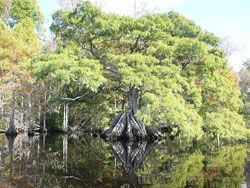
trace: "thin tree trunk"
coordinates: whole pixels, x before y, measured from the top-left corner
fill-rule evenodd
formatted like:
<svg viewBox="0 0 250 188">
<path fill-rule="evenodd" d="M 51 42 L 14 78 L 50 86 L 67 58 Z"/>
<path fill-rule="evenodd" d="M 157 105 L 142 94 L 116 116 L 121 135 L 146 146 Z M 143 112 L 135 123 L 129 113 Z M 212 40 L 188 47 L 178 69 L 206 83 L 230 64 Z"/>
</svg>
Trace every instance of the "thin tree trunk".
<svg viewBox="0 0 250 188">
<path fill-rule="evenodd" d="M 28 122 L 29 128 L 31 128 L 33 124 L 32 117 L 32 100 L 30 95 L 29 102 L 29 124 Z M 27 129 L 27 127 L 24 128 Z"/>
<path fill-rule="evenodd" d="M 46 112 L 44 113 L 43 122 L 43 132 L 47 131 L 46 130 Z"/>
<path fill-rule="evenodd" d="M 24 105 L 23 94 L 21 97 L 21 115 L 20 122 L 21 126 L 24 126 Z"/>
<path fill-rule="evenodd" d="M 116 115 L 117 109 L 116 98 L 116 94 L 115 96 L 115 117 Z"/>
<path fill-rule="evenodd" d="M 4 108 L 3 106 L 1 110 L 2 112 L 1 113 L 2 115 L 1 120 L 4 120 Z"/>
<path fill-rule="evenodd" d="M 37 152 L 39 156 L 40 150 L 40 138 L 38 136 L 38 143 Z"/>
<path fill-rule="evenodd" d="M 66 106 L 64 102 L 64 108 L 63 121 L 63 131 L 65 131 L 66 127 Z"/>
<path fill-rule="evenodd" d="M 47 131 L 46 130 L 46 111 L 44 111 L 43 122 L 43 132 Z M 47 97 L 46 92 L 45 94 L 45 103 L 47 99 Z M 45 106 L 45 108 L 46 108 L 46 107 Z"/>
<path fill-rule="evenodd" d="M 9 128 L 7 132 L 7 134 L 12 135 L 16 135 L 15 124 L 15 88 L 13 88 L 12 91 L 12 105 L 11 107 L 12 109 L 10 117 Z"/>
<path fill-rule="evenodd" d="M 219 149 L 220 145 L 220 136 L 221 135 L 217 134 L 217 146 Z M 217 101 L 217 119 L 218 117 L 219 109 L 219 105 Z"/>
<path fill-rule="evenodd" d="M 220 136 L 221 135 L 217 134 L 217 146 L 219 149 L 220 145 Z"/>
<path fill-rule="evenodd" d="M 40 126 L 41 118 L 41 105 L 39 100 L 38 114 L 38 122 L 40 123 L 38 123 Z"/>
<path fill-rule="evenodd" d="M 68 113 L 69 107 L 68 106 L 69 104 L 68 103 L 64 103 L 64 114 L 63 121 L 64 119 L 63 124 L 63 131 L 66 132 L 68 131 Z"/>
<path fill-rule="evenodd" d="M 179 132 L 178 137 L 179 135 L 179 146 L 181 149 L 181 136 Z"/>
<path fill-rule="evenodd" d="M 68 131 L 68 116 L 69 108 L 69 104 L 66 104 L 66 131 Z"/>
</svg>

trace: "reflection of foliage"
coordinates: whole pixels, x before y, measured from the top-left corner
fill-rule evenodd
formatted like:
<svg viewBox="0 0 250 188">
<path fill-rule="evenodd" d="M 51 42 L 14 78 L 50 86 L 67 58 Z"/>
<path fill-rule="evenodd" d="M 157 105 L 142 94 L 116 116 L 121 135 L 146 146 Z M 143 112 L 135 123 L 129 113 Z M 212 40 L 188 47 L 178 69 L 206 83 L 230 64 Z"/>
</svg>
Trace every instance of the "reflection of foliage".
<svg viewBox="0 0 250 188">
<path fill-rule="evenodd" d="M 225 146 L 227 147 L 222 147 L 220 150 L 207 155 L 205 160 L 206 162 L 204 169 L 205 179 L 205 183 L 206 187 L 222 187 L 220 188 L 227 187 L 240 187 L 240 185 L 244 178 L 243 177 L 244 168 L 242 166 L 245 162 L 245 160 L 247 156 L 247 150 L 248 150 L 246 146 L 235 146 L 233 147 L 229 146 Z"/>
<path fill-rule="evenodd" d="M 113 163 L 114 157 L 111 151 L 108 149 L 109 145 L 104 143 L 102 140 L 89 137 L 77 140 L 79 141 L 69 139 L 69 145 L 72 146 L 68 148 L 68 156 L 70 156 L 67 161 L 68 168 L 67 172 L 61 161 L 62 157 L 62 152 L 55 157 L 57 158 L 55 162 L 48 165 L 47 173 L 55 177 L 61 177 L 59 178 L 55 178 L 50 182 L 52 187 L 58 185 L 58 183 L 64 187 L 69 187 L 73 185 L 76 187 L 82 187 L 83 185 L 86 187 L 111 187 L 115 185 L 113 184 L 119 183 L 120 179 L 115 180 L 115 173 L 122 173 L 120 164 L 116 167 L 116 171 Z M 59 150 L 63 147 L 62 143 L 62 137 L 60 136 L 53 142 L 57 144 L 56 149 L 51 143 L 52 148 L 55 152 Z M 57 142 L 58 138 L 61 142 Z"/>
<path fill-rule="evenodd" d="M 219 148 L 215 147 L 216 143 L 208 141 L 199 142 L 194 145 L 190 142 L 186 145 L 186 141 L 182 140 L 182 146 L 178 146 L 178 139 L 172 142 L 168 141 L 156 147 L 151 147 L 149 152 L 146 148 L 151 144 L 134 144 L 123 143 L 123 147 L 131 148 L 130 152 L 131 156 L 138 151 L 136 161 L 140 161 L 133 172 L 129 171 L 129 163 L 123 164 L 116 160 L 109 144 L 104 142 L 98 138 L 94 139 L 85 135 L 74 140 L 70 135 L 48 135 L 37 140 L 33 138 L 18 136 L 15 140 L 13 152 L 13 160 L 11 163 L 8 147 L 8 142 L 5 135 L 0 136 L 0 148 L 2 153 L 0 173 L 1 173 L 0 181 L 9 182 L 10 170 L 12 167 L 12 181 L 11 185 L 21 187 L 39 187 L 43 186 L 50 187 L 98 187 L 102 188 L 109 187 L 119 187 L 133 183 L 132 187 L 138 184 L 144 187 L 154 187 L 159 188 L 166 187 L 170 188 L 195 187 L 239 187 L 244 179 L 243 174 L 244 170 L 243 166 L 249 168 L 249 156 L 246 155 L 249 150 L 246 145 L 223 146 Z M 132 178 L 136 177 L 139 182 L 131 182 Z M 116 149 L 121 145 L 117 144 L 111 146 Z M 64 147 L 67 141 L 67 151 Z M 128 156 L 127 162 L 136 160 L 130 160 Z M 67 158 L 64 157 L 67 152 Z"/>
<path fill-rule="evenodd" d="M 1 145 L 4 139 L 5 139 L 5 135 L 0 135 L 0 143 Z"/>
<path fill-rule="evenodd" d="M 5 131 L 6 127 L 7 127 L 5 123 L 4 125 L 4 122 L 0 120 L 0 131 Z"/>
<path fill-rule="evenodd" d="M 243 145 L 235 146 L 229 146 L 221 147 L 219 150 L 214 147 L 204 147 L 204 144 L 200 144 L 198 148 L 191 148 L 191 150 L 185 151 L 178 151 L 173 153 L 168 151 L 162 154 L 161 152 L 171 148 L 164 149 L 155 153 L 145 160 L 142 168 L 137 171 L 137 174 L 144 177 L 144 184 L 149 184 L 154 186 L 151 187 L 186 187 L 184 186 L 193 187 L 239 187 L 243 180 L 243 174 L 244 170 L 243 165 L 247 156 L 247 147 Z"/>
<path fill-rule="evenodd" d="M 174 155 L 168 154 L 170 155 L 160 155 L 155 165 L 151 165 L 150 163 L 146 163 L 143 167 L 139 172 L 139 174 L 146 174 L 146 184 L 152 184 L 156 187 L 162 187 L 164 184 L 164 187 L 176 188 L 177 187 L 184 187 L 187 185 L 194 187 L 199 187 L 203 186 L 203 175 L 201 171 L 203 166 L 202 161 L 204 157 L 201 152 L 197 151 L 192 154 L 186 153 L 178 155 L 178 154 Z M 147 172 L 151 172 L 150 176 L 148 176 Z"/>
</svg>

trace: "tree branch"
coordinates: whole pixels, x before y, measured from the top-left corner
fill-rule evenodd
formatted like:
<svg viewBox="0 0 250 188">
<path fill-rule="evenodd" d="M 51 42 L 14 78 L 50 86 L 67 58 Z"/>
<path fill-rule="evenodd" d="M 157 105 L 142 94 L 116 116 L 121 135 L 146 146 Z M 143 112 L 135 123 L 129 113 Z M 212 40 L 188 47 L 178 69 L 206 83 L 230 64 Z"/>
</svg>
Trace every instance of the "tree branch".
<svg viewBox="0 0 250 188">
<path fill-rule="evenodd" d="M 94 52 L 94 49 L 92 41 L 94 39 L 90 39 L 89 41 L 90 45 L 90 50 L 89 50 L 95 58 L 100 60 L 101 58 L 98 54 Z"/>
<path fill-rule="evenodd" d="M 133 53 L 138 44 L 140 37 L 140 36 L 139 34 L 136 40 L 136 43 L 134 45 L 131 49 L 131 53 Z"/>
<path fill-rule="evenodd" d="M 85 97 L 93 91 L 89 91 L 87 92 L 83 95 L 73 98 L 61 98 L 62 100 L 75 101 L 77 100 Z"/>
<path fill-rule="evenodd" d="M 112 66 L 106 66 L 108 67 L 104 67 L 104 69 L 114 73 L 118 74 L 120 73 L 116 70 L 115 69 L 115 68 L 110 67 Z"/>
</svg>

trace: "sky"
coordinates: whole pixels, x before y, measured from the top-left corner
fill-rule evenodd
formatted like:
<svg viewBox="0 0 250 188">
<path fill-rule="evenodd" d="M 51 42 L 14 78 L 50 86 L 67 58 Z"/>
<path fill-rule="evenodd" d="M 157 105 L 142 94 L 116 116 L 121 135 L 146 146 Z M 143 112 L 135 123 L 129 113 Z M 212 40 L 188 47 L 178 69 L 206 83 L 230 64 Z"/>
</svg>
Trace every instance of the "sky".
<svg viewBox="0 0 250 188">
<path fill-rule="evenodd" d="M 229 58 L 229 64 L 237 73 L 242 66 L 242 63 L 248 58 L 250 58 L 250 0 L 136 0 L 138 8 L 139 6 L 144 4 L 149 12 L 166 13 L 170 11 L 174 11 L 192 20 L 203 29 L 213 33 L 220 38 L 227 38 L 235 46 L 240 49 Z M 110 12 L 125 15 L 132 15 L 134 11 L 134 4 L 135 0 L 92 0 L 93 3 L 104 2 L 103 10 L 106 12 Z M 55 11 L 60 8 L 56 0 L 37 0 L 40 8 L 45 17 L 45 27 L 49 28 L 51 21 L 51 14 Z"/>
</svg>

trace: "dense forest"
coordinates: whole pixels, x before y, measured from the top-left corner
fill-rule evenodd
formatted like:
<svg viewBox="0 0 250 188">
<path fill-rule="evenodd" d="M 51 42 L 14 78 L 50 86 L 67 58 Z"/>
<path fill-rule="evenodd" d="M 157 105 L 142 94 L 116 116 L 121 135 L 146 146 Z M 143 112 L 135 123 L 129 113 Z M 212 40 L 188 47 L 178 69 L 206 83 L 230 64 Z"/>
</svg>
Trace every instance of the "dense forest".
<svg viewBox="0 0 250 188">
<path fill-rule="evenodd" d="M 127 127 L 126 135 L 134 134 L 143 135 L 145 131 L 145 125 L 156 127 L 166 127 L 171 135 L 198 139 L 206 137 L 214 137 L 219 136 L 226 139 L 243 140 L 247 139 L 250 134 L 249 128 L 250 104 L 249 90 L 250 76 L 250 60 L 246 61 L 238 77 L 228 65 L 226 54 L 220 47 L 222 41 L 212 33 L 203 30 L 192 21 L 177 13 L 172 11 L 166 14 L 144 14 L 137 17 L 123 16 L 106 13 L 86 0 L 81 2 L 75 8 L 58 10 L 52 16 L 53 21 L 50 29 L 54 37 L 50 40 L 44 38 L 43 17 L 36 0 L 0 0 L 0 101 L 1 115 L 0 123 L 1 129 L 13 134 L 41 129 L 45 131 L 74 131 L 82 129 L 98 129 L 102 131 L 110 127 L 113 128 L 109 134 L 115 134 Z"/>
</svg>

